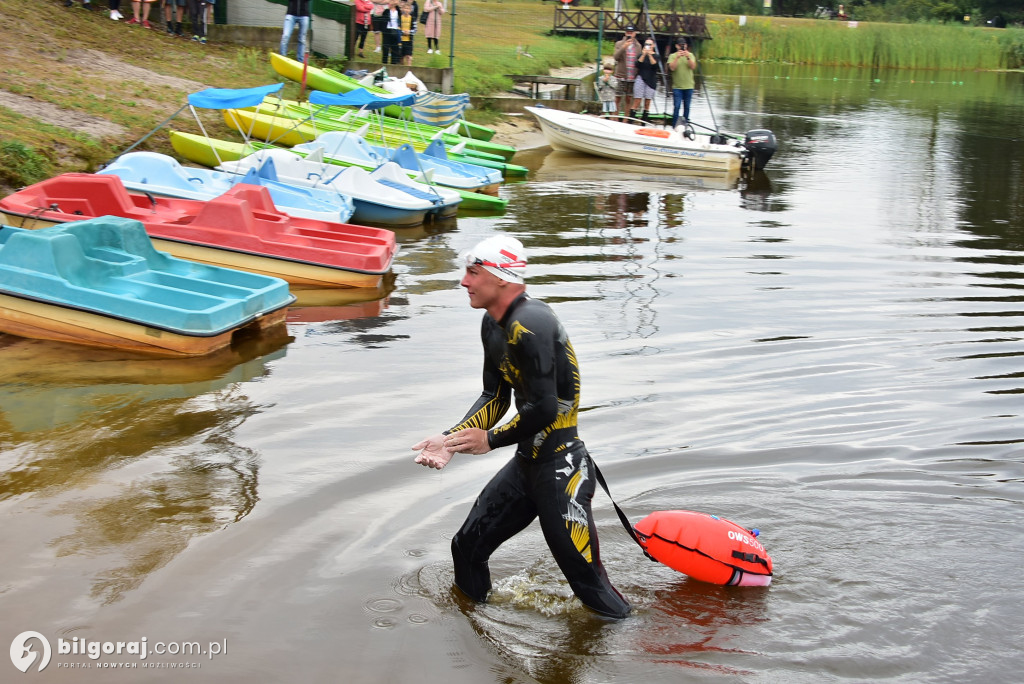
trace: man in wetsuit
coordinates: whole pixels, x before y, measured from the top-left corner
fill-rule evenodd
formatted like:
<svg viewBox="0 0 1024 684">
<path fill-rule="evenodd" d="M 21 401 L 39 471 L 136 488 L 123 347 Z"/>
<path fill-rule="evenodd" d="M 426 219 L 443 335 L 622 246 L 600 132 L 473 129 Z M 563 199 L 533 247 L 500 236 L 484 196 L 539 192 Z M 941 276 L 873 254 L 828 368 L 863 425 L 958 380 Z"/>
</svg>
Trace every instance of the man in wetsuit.
<svg viewBox="0 0 1024 684">
<path fill-rule="evenodd" d="M 527 260 L 521 242 L 505 235 L 486 239 L 464 255 L 466 271 L 460 284 L 467 289 L 472 308 L 485 309 L 481 333 L 484 349 L 483 392 L 460 423 L 413 446 L 417 463 L 441 470 L 455 453 L 484 454 L 498 447 L 517 445 L 515 455 L 484 488 L 452 542 L 456 586 L 472 600 L 485 601 L 491 586 L 488 559 L 499 546 L 538 518 L 547 544 L 575 594 L 588 607 L 602 615 L 621 619 L 629 613 L 630 605 L 610 583 L 600 560 L 597 533 L 590 506 L 595 489 L 595 466 L 576 430 L 581 382 L 575 354 L 566 332 L 548 305 L 527 296 L 524 281 Z M 514 392 L 517 414 L 505 424 L 495 427 L 510 406 Z"/>
</svg>

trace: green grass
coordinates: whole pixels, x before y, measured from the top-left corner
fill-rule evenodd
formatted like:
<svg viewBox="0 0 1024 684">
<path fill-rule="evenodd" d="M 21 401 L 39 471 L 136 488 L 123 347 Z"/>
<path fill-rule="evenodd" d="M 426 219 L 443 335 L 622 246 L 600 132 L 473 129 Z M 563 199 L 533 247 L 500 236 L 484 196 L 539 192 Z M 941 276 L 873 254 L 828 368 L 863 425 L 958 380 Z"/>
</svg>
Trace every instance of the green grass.
<svg viewBox="0 0 1024 684">
<path fill-rule="evenodd" d="M 988 29 L 946 24 L 901 24 L 859 23 L 854 29 L 845 23 L 807 20 L 787 21 L 750 17 L 744 27 L 733 17 L 722 17 L 709 22 L 714 39 L 703 44 L 701 58 L 820 65 L 880 68 L 974 70 L 1016 69 L 1024 66 L 1024 29 Z"/>
<path fill-rule="evenodd" d="M 454 85 L 456 91 L 482 95 L 512 88 L 512 83 L 504 74 L 545 74 L 555 68 L 582 64 L 596 59 L 598 48 L 596 41 L 548 34 L 552 27 L 552 4 L 531 0 L 503 0 L 497 3 L 484 0 L 459 0 Z M 441 56 L 424 56 L 424 66 L 448 67 L 449 34 L 447 26 L 442 33 L 441 44 L 445 54 Z M 611 48 L 608 43 L 604 55 Z"/>
<path fill-rule="evenodd" d="M 16 187 L 29 185 L 48 178 L 52 173 L 52 165 L 48 159 L 40 155 L 32 149 L 17 141 L 2 141 L 0 145 L 0 183 Z"/>
</svg>

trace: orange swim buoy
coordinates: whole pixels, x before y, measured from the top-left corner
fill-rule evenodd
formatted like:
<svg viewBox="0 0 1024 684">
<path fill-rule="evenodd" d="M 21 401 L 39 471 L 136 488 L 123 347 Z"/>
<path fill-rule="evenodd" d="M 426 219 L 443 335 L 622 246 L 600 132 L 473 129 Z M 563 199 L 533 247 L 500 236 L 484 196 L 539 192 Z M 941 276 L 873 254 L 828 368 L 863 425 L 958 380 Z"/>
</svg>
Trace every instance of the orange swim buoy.
<svg viewBox="0 0 1024 684">
<path fill-rule="evenodd" d="M 730 521 L 708 514 L 682 510 L 653 512 L 634 526 L 640 544 L 650 557 L 694 579 L 719 585 L 748 586 L 768 586 L 772 579 L 772 560 L 757 538 L 758 532 L 748 530 Z"/>
<path fill-rule="evenodd" d="M 669 130 L 649 128 L 639 128 L 634 130 L 637 134 L 661 138 L 668 138 L 670 134 Z"/>
</svg>

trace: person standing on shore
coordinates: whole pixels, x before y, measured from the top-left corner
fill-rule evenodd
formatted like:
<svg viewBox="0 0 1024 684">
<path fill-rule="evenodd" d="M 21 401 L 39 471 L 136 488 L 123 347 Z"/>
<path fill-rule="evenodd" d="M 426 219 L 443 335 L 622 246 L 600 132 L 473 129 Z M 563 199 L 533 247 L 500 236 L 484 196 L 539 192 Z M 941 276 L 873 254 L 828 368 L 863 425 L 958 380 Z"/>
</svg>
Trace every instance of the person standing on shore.
<svg viewBox="0 0 1024 684">
<path fill-rule="evenodd" d="M 597 79 L 595 85 L 599 98 L 602 104 L 602 113 L 605 115 L 613 115 L 617 114 L 616 108 L 617 82 L 613 74 L 613 65 L 609 64 L 605 64 L 602 69 L 602 73 Z"/>
<path fill-rule="evenodd" d="M 383 12 L 384 24 L 382 39 L 382 63 L 396 65 L 401 63 L 401 14 L 398 0 L 389 0 L 389 7 Z"/>
<path fill-rule="evenodd" d="M 307 36 L 310 24 L 310 0 L 288 0 L 288 5 L 284 22 L 279 54 L 286 56 L 291 35 L 297 26 L 298 34 L 296 55 L 299 62 L 305 62 Z"/>
<path fill-rule="evenodd" d="M 153 28 L 148 19 L 152 5 L 155 0 L 132 0 L 133 17 L 126 22 L 127 25 L 140 25 L 147 29 Z"/>
<path fill-rule="evenodd" d="M 192 40 L 206 45 L 207 39 L 206 35 L 207 31 L 206 21 L 207 15 L 207 4 L 206 0 L 187 0 L 189 21 L 192 28 Z"/>
<path fill-rule="evenodd" d="M 389 0 L 371 0 L 374 6 L 371 12 L 371 29 L 373 33 L 375 45 L 374 53 L 382 53 L 383 33 L 387 23 L 384 13 L 388 11 L 389 5 Z"/>
<path fill-rule="evenodd" d="M 632 118 L 635 113 L 632 108 L 634 93 L 634 83 L 637 73 L 636 65 L 641 52 L 641 46 L 636 37 L 636 28 L 629 24 L 625 29 L 625 34 L 623 38 L 615 43 L 613 56 L 616 66 L 614 75 L 618 82 L 618 92 L 617 101 L 619 113 L 627 113 Z"/>
<path fill-rule="evenodd" d="M 401 64 L 407 66 L 411 66 L 413 57 L 414 45 L 414 39 L 416 31 L 416 18 L 413 14 L 413 5 L 407 2 L 400 5 L 401 16 L 400 19 L 401 41 Z"/>
<path fill-rule="evenodd" d="M 673 112 L 672 127 L 675 128 L 678 124 L 681 105 L 683 110 L 683 124 L 689 123 L 691 102 L 695 84 L 695 78 L 696 60 L 684 38 L 677 38 L 674 42 L 676 50 L 668 59 L 668 67 L 671 73 L 673 96 Z"/>
<path fill-rule="evenodd" d="M 171 36 L 184 37 L 182 25 L 186 7 L 187 0 L 164 0 L 165 30 L 167 34 Z M 195 32 L 193 27 L 193 33 Z"/>
<path fill-rule="evenodd" d="M 439 47 L 439 38 L 441 37 L 442 23 L 442 16 L 446 11 L 446 7 L 443 0 L 426 0 L 423 10 L 423 17 L 426 18 L 421 20 L 425 27 L 424 32 L 427 42 L 427 54 L 441 54 Z"/>
<path fill-rule="evenodd" d="M 358 51 L 358 57 L 365 58 L 363 51 L 367 35 L 370 31 L 371 21 L 371 15 L 374 5 L 371 0 L 354 0 L 356 33 L 355 36 L 355 46 Z"/>
<path fill-rule="evenodd" d="M 658 58 L 654 40 L 649 37 L 645 42 L 640 56 L 636 65 L 637 77 L 634 83 L 633 101 L 632 108 L 643 122 L 650 123 L 649 110 L 651 102 L 656 96 L 658 73 Z"/>
</svg>

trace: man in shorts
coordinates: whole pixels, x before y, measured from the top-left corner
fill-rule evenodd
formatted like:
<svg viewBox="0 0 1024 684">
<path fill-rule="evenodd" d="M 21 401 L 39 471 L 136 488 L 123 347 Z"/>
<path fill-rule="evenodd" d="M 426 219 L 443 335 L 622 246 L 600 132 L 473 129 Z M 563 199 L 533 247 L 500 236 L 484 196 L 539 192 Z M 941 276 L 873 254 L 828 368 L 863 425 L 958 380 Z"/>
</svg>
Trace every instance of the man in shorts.
<svg viewBox="0 0 1024 684">
<path fill-rule="evenodd" d="M 164 10 L 166 30 L 167 34 L 179 37 L 184 37 L 182 26 L 183 17 L 187 0 L 164 0 Z"/>
<path fill-rule="evenodd" d="M 637 77 L 634 83 L 633 101 L 632 110 L 646 123 L 650 122 L 649 111 L 652 100 L 656 97 L 656 91 L 658 79 L 659 65 L 656 45 L 653 39 L 649 38 L 645 42 L 641 54 L 636 63 Z"/>
<path fill-rule="evenodd" d="M 625 34 L 623 38 L 615 43 L 613 55 L 615 63 L 615 77 L 618 82 L 617 107 L 620 112 L 628 111 L 631 118 L 634 114 L 632 108 L 634 85 L 637 73 L 636 64 L 641 52 L 641 46 L 636 37 L 636 28 L 629 24 L 625 29 Z"/>
<path fill-rule="evenodd" d="M 151 7 L 155 0 L 132 0 L 133 17 L 126 22 L 127 25 L 140 25 L 144 28 L 149 29 L 153 29 L 148 19 Z"/>
</svg>

